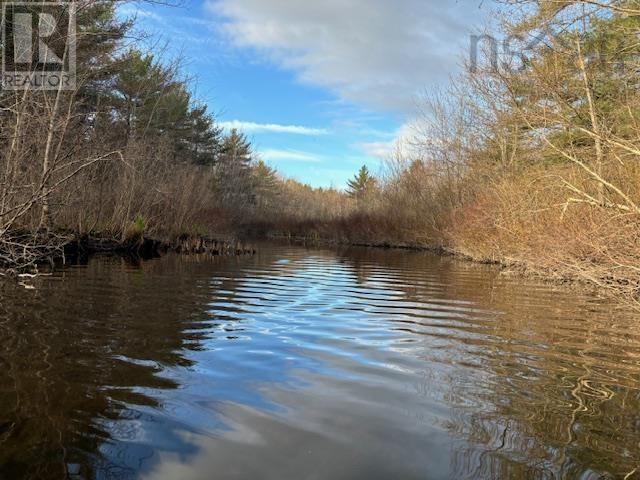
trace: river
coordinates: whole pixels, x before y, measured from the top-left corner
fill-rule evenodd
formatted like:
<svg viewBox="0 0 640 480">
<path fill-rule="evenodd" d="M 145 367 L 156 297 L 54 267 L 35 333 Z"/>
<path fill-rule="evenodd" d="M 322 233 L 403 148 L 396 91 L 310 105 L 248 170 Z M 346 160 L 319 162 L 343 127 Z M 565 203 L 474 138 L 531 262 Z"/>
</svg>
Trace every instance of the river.
<svg viewBox="0 0 640 480">
<path fill-rule="evenodd" d="M 0 283 L 0 479 L 324 479 L 556 479 L 640 478 L 640 452 L 640 316 L 581 291 L 503 275 L 497 269 L 420 252 L 263 246 L 254 257 L 212 258 L 171 255 L 137 264 L 120 258 L 95 258 L 23 284 Z"/>
</svg>

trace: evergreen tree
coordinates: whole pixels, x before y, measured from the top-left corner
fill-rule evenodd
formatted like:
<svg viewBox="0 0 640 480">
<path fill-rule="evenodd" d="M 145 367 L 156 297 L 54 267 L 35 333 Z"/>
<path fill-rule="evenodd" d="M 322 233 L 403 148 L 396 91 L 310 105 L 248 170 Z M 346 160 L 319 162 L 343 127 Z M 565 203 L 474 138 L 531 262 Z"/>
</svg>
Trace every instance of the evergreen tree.
<svg viewBox="0 0 640 480">
<path fill-rule="evenodd" d="M 222 141 L 219 163 L 224 168 L 243 169 L 247 169 L 251 160 L 252 152 L 251 145 L 245 134 L 238 132 L 237 129 L 232 129 L 228 135 Z"/>
<path fill-rule="evenodd" d="M 244 134 L 232 129 L 228 135 L 224 137 L 220 149 L 220 153 L 216 162 L 216 173 L 215 188 L 221 200 L 237 208 L 252 203 L 253 194 L 251 190 L 252 184 L 250 165 L 252 157 L 252 151 L 250 143 Z"/>
<path fill-rule="evenodd" d="M 213 165 L 221 151 L 221 130 L 215 123 L 215 119 L 207 111 L 207 106 L 193 104 L 191 96 L 182 80 L 178 79 L 173 67 L 163 65 L 154 60 L 153 56 L 144 54 L 136 50 L 130 50 L 121 61 L 121 67 L 115 86 L 114 116 L 124 132 L 126 138 L 161 138 L 166 139 L 173 150 L 176 161 L 201 165 Z M 233 149 L 230 143 L 226 149 Z"/>
<path fill-rule="evenodd" d="M 372 192 L 377 187 L 377 180 L 370 174 L 366 165 L 363 165 L 353 179 L 348 181 L 348 185 L 347 192 L 350 197 L 360 200 L 362 199 Z"/>
<path fill-rule="evenodd" d="M 111 104 L 112 92 L 120 64 L 117 51 L 124 37 L 133 26 L 133 20 L 122 20 L 115 14 L 116 6 L 114 2 L 101 1 L 88 3 L 81 8 L 77 9 L 77 73 L 83 107 L 90 112 L 94 112 L 103 106 Z"/>
<path fill-rule="evenodd" d="M 127 138 L 134 137 L 138 138 L 158 136 L 162 134 L 170 134 L 177 130 L 184 128 L 189 111 L 190 96 L 185 87 L 184 83 L 176 79 L 173 69 L 157 62 L 152 55 L 144 54 L 137 50 L 130 50 L 122 59 L 118 77 L 115 84 L 116 106 L 117 117 L 123 122 Z"/>
<path fill-rule="evenodd" d="M 181 149 L 193 164 L 210 166 L 214 165 L 222 149 L 221 140 L 222 129 L 216 125 L 214 117 L 208 113 L 206 106 L 196 106 L 189 111 L 187 119 L 187 132 L 181 140 Z"/>
<path fill-rule="evenodd" d="M 253 204 L 259 209 L 267 209 L 273 205 L 279 193 L 279 186 L 280 182 L 278 178 L 276 170 L 272 168 L 263 161 L 259 160 L 252 168 L 252 172 L 253 182 L 252 186 Z"/>
</svg>

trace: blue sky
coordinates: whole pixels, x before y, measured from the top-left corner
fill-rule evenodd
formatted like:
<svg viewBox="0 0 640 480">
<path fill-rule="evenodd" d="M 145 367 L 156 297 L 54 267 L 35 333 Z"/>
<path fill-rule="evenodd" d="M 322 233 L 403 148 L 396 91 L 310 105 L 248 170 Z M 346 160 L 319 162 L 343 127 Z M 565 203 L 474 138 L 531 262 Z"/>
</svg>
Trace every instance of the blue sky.
<svg viewBox="0 0 640 480">
<path fill-rule="evenodd" d="M 135 41 L 142 47 L 161 53 L 168 60 L 181 57 L 185 74 L 194 79 L 196 96 L 207 103 L 226 128 L 236 126 L 252 139 L 257 153 L 282 174 L 316 186 L 342 187 L 361 165 L 367 164 L 372 172 L 380 172 L 396 138 L 408 129 L 420 94 L 441 87 L 458 71 L 469 44 L 469 34 L 482 27 L 491 12 L 488 0 L 326 0 L 315 2 L 299 0 L 186 0 L 175 6 L 144 4 L 125 4 L 120 13 L 138 18 L 138 31 L 147 33 L 149 37 Z"/>
</svg>

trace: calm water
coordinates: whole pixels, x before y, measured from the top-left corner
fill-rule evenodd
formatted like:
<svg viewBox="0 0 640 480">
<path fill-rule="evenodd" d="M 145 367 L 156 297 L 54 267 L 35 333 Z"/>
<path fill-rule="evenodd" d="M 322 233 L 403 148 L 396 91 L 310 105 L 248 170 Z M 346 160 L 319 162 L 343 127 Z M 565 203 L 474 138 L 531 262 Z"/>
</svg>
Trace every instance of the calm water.
<svg viewBox="0 0 640 480">
<path fill-rule="evenodd" d="M 640 478 L 640 405 L 640 316 L 617 310 L 592 297 L 566 289 L 506 278 L 496 270 L 420 253 L 358 249 L 342 251 L 270 246 L 251 258 L 207 259 L 170 256 L 133 266 L 120 259 L 98 259 L 33 282 L 34 290 L 11 284 L 0 285 L 0 479 L 42 478 L 103 479 L 415 479 Z"/>
</svg>

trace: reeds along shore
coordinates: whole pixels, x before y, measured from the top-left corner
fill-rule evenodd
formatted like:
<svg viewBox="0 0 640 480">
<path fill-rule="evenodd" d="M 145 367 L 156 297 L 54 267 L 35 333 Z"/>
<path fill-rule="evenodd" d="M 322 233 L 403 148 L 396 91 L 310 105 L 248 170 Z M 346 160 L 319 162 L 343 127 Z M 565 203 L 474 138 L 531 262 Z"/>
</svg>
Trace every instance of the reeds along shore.
<svg viewBox="0 0 640 480">
<path fill-rule="evenodd" d="M 515 265 L 555 278 L 583 280 L 624 298 L 638 298 L 640 286 L 640 85 L 636 79 L 640 64 L 640 0 L 598 2 L 541 0 L 506 0 L 501 3 L 504 36 L 545 38 L 517 56 L 493 64 L 491 39 L 480 41 L 478 58 L 489 60 L 469 67 L 446 91 L 424 97 L 421 110 L 378 176 L 364 169 L 356 174 L 346 190 L 314 188 L 283 177 L 258 159 L 246 137 L 237 131 L 223 132 L 207 109 L 198 102 L 177 65 L 129 47 L 125 38 L 133 23 L 115 15 L 116 2 L 87 0 L 79 1 L 78 81 L 76 90 L 1 92 L 3 114 L 0 118 L 0 264 L 25 267 L 57 250 L 60 232 L 125 240 L 141 236 L 171 242 L 183 237 L 215 237 L 220 234 L 300 236 L 360 244 L 421 246 L 457 252 L 478 260 Z"/>
<path fill-rule="evenodd" d="M 526 36 L 545 34 L 545 40 L 527 52 L 525 63 L 496 69 L 490 64 L 467 69 L 467 73 L 454 81 L 448 91 L 423 99 L 424 113 L 412 124 L 412 133 L 399 144 L 394 158 L 389 160 L 382 176 L 362 182 L 362 172 L 355 177 L 348 193 L 313 189 L 291 182 L 283 184 L 282 204 L 276 213 L 262 216 L 261 230 L 278 234 L 362 244 L 416 246 L 445 249 L 477 260 L 502 263 L 559 280 L 580 280 L 619 296 L 637 300 L 640 290 L 640 85 L 637 80 L 640 57 L 637 33 L 640 29 L 640 1 L 589 2 L 503 1 L 503 13 L 508 15 L 503 34 Z"/>
</svg>

